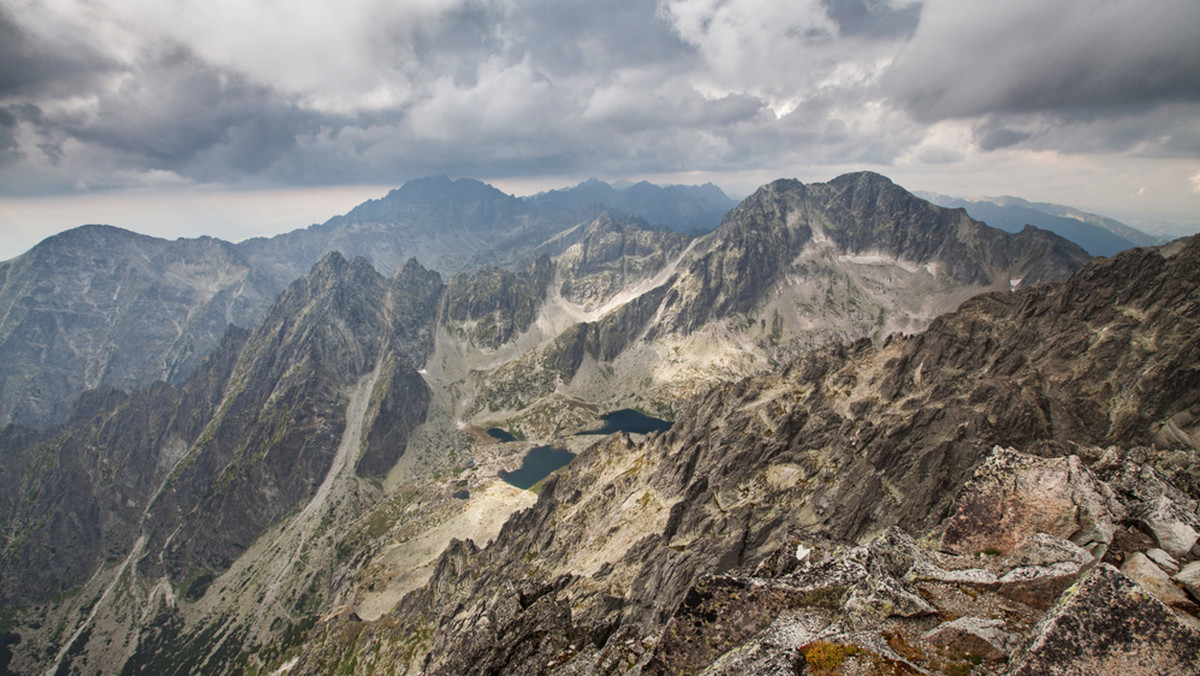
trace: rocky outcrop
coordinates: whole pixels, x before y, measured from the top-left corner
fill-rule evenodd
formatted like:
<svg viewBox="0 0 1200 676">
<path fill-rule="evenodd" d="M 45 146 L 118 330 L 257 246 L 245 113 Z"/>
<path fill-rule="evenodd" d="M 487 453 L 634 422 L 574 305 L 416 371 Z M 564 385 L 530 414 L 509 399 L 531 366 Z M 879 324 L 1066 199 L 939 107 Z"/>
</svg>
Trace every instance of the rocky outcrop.
<svg viewBox="0 0 1200 676">
<path fill-rule="evenodd" d="M 581 240 L 568 248 L 556 258 L 556 269 L 561 281 L 560 294 L 589 312 L 601 306 L 626 287 L 651 279 L 679 255 L 690 240 L 686 236 L 663 229 L 653 230 L 630 221 L 619 222 L 606 213 L 587 225 Z"/>
<path fill-rule="evenodd" d="M 1107 544 L 1112 541 L 1116 522 L 1123 516 L 1122 508 L 1110 489 L 1098 481 L 1077 457 L 1043 459 L 997 449 L 977 471 L 956 498 L 952 515 L 942 535 L 942 549 L 960 554 L 973 555 L 989 547 L 1006 556 L 1012 554 L 1017 545 L 1036 533 L 1044 533 L 1071 540 L 1082 547 L 1097 542 Z"/>
<path fill-rule="evenodd" d="M 1032 631 L 1027 646 L 1013 661 L 1015 666 L 1010 673 L 1022 676 L 1055 673 L 1118 673 L 1136 675 L 1197 673 L 1200 668 L 1200 631 L 1185 624 L 1160 603 L 1147 595 L 1144 589 L 1103 563 L 1081 580 Z"/>
<path fill-rule="evenodd" d="M 463 332 L 472 344 L 480 347 L 494 348 L 510 341 L 531 325 L 545 296 L 553 271 L 553 266 L 548 257 L 540 257 L 533 266 L 519 273 L 514 273 L 494 267 L 485 267 L 473 273 L 455 275 L 448 283 L 443 304 L 442 316 L 445 322 Z"/>
</svg>

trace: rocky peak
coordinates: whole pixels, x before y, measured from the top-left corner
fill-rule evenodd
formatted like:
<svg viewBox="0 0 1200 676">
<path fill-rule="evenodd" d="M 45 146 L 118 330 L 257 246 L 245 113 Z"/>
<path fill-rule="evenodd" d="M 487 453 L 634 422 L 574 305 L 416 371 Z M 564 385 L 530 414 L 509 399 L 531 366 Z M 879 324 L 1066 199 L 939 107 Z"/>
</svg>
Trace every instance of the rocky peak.
<svg viewBox="0 0 1200 676">
<path fill-rule="evenodd" d="M 481 202 L 510 200 L 515 198 L 487 184 L 473 179 L 463 178 L 452 180 L 442 175 L 407 181 L 401 188 L 391 192 L 383 200 L 394 200 L 408 202 Z"/>
<path fill-rule="evenodd" d="M 794 180 L 778 180 L 760 189 L 727 215 L 719 229 L 696 244 L 696 251 L 668 299 L 663 320 L 671 330 L 692 333 L 712 319 L 763 312 L 772 295 L 795 286 L 798 302 L 773 305 L 785 323 L 804 325 L 841 316 L 859 327 L 843 332 L 843 337 L 861 336 L 871 320 L 891 314 L 917 316 L 936 305 L 938 312 L 951 309 L 970 293 L 1064 279 L 1089 258 L 1083 249 L 1046 232 L 1009 235 L 972 220 L 961 210 L 947 210 L 917 198 L 879 174 L 862 173 L 843 176 L 829 182 L 806 185 Z M 814 313 L 813 304 L 835 305 Z"/>
<path fill-rule="evenodd" d="M 455 275 L 448 283 L 445 295 L 443 314 L 445 319 L 462 329 L 474 344 L 481 347 L 494 348 L 508 342 L 530 326 L 536 318 L 553 273 L 553 265 L 548 256 L 542 256 L 532 265 L 518 274 L 488 265 L 473 273 Z"/>
<path fill-rule="evenodd" d="M 83 390 L 105 385 L 128 391 L 161 379 L 178 385 L 219 342 L 228 323 L 249 327 L 255 324 L 280 288 L 257 272 L 233 245 L 212 238 L 165 240 L 141 235 L 109 226 L 85 226 L 51 237 L 16 259 L 0 264 L 0 377 L 0 422 L 14 422 L 41 427 L 64 421 L 74 398 Z"/>
</svg>

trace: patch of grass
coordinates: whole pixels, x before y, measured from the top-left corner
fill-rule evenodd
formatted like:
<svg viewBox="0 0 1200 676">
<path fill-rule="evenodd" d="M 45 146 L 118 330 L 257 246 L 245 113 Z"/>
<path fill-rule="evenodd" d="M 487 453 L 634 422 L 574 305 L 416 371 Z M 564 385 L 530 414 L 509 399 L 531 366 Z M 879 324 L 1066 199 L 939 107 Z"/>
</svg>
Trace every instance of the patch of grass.
<svg viewBox="0 0 1200 676">
<path fill-rule="evenodd" d="M 809 644 L 801 648 L 801 652 L 805 658 L 810 671 L 815 676 L 832 676 L 836 674 L 843 663 L 847 658 L 862 652 L 860 648 L 850 645 L 818 641 Z"/>
</svg>

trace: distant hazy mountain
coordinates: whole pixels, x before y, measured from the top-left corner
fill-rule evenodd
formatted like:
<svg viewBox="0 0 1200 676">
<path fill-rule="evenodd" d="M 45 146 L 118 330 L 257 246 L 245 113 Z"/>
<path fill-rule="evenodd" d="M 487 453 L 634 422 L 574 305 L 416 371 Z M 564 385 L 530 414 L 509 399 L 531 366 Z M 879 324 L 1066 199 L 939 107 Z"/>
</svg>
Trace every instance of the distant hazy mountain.
<svg viewBox="0 0 1200 676">
<path fill-rule="evenodd" d="M 1027 224 L 1051 231 L 1078 244 L 1093 255 L 1111 256 L 1120 251 L 1137 246 L 1151 246 L 1164 243 L 1165 239 L 1150 235 L 1118 221 L 1063 205 L 1029 201 L 1009 196 L 965 199 L 919 190 L 916 194 L 938 205 L 950 208 L 964 208 L 969 215 L 994 227 L 1010 232 L 1018 232 Z"/>
<path fill-rule="evenodd" d="M 230 323 L 248 327 L 256 323 L 282 287 L 260 272 L 234 244 L 211 238 L 168 241 L 108 226 L 88 225 L 50 237 L 23 255 L 0 264 L 0 425 L 13 422 L 40 427 L 64 420 L 80 392 L 105 385 L 127 391 L 160 380 L 178 385 L 220 341 Z"/>
<path fill-rule="evenodd" d="M 643 181 L 620 189 L 598 179 L 591 179 L 571 188 L 553 190 L 528 198 L 531 202 L 549 204 L 568 209 L 580 209 L 599 204 L 609 210 L 627 212 L 655 226 L 664 225 L 677 232 L 709 232 L 717 227 L 726 213 L 738 204 L 714 184 L 708 183 L 701 186 L 685 186 L 679 185 L 659 186 Z"/>
</svg>

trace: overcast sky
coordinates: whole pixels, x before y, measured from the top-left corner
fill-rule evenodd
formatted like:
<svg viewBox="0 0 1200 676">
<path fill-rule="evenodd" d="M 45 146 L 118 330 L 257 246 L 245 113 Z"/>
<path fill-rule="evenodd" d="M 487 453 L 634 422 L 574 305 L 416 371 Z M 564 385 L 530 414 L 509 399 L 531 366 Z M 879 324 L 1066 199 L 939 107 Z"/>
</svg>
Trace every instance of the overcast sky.
<svg viewBox="0 0 1200 676">
<path fill-rule="evenodd" d="M 878 170 L 906 187 L 966 196 L 1007 194 L 1064 203 L 1134 221 L 1152 219 L 1200 225 L 1200 3 L 1196 0 L 576 0 L 5 0 L 0 13 L 0 259 L 16 254 L 47 234 L 93 220 L 167 236 L 207 232 L 232 239 L 320 222 L 411 178 L 435 174 L 476 177 L 518 195 L 594 177 L 680 183 L 714 182 L 739 197 L 775 177 L 822 181 L 851 170 Z"/>
</svg>

